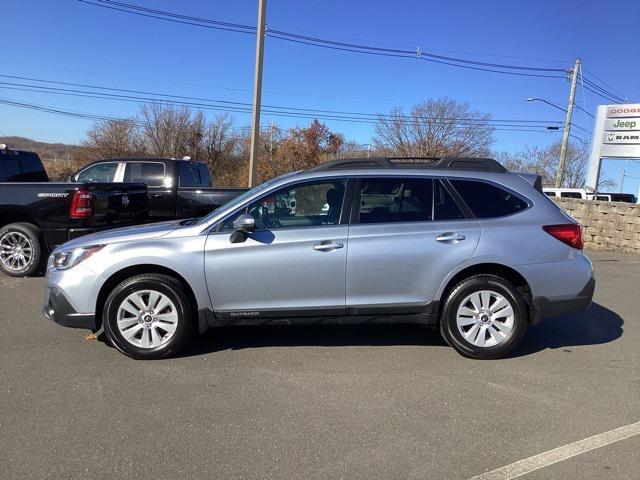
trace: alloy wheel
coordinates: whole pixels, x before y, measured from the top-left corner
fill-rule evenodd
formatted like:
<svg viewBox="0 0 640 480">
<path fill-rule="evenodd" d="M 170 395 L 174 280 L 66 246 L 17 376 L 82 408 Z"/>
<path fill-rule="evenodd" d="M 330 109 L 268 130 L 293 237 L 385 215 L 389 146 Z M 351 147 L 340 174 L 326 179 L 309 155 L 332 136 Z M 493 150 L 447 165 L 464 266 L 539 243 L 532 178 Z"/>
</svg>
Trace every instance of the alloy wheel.
<svg viewBox="0 0 640 480">
<path fill-rule="evenodd" d="M 469 295 L 460 303 L 456 315 L 457 326 L 460 333 L 466 341 L 478 347 L 492 347 L 500 344 L 510 337 L 514 326 L 514 309 L 510 302 L 501 294 L 492 290 L 480 290 Z"/>
<path fill-rule="evenodd" d="M 132 293 L 124 299 L 118 308 L 117 315 L 117 325 L 120 333 L 127 342 L 140 348 L 151 349 L 164 344 L 172 338 L 178 326 L 179 318 L 176 306 L 168 296 L 155 290 L 141 290 Z"/>
<path fill-rule="evenodd" d="M 33 245 L 27 236 L 20 232 L 14 231 L 9 231 L 0 238 L 0 261 L 5 268 L 11 271 L 18 272 L 25 269 L 32 261 L 33 257 Z"/>
</svg>

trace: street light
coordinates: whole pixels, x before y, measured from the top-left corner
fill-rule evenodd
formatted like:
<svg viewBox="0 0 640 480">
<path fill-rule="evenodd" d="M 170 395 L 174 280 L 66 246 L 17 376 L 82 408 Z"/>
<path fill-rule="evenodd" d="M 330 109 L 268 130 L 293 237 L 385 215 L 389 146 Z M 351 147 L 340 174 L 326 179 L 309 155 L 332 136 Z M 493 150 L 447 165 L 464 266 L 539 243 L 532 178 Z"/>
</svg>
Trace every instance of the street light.
<svg viewBox="0 0 640 480">
<path fill-rule="evenodd" d="M 526 101 L 531 102 L 536 101 L 540 101 L 560 110 L 566 114 L 567 110 L 553 103 L 546 100 L 534 97 L 530 97 L 526 98 Z"/>
<path fill-rule="evenodd" d="M 567 110 L 555 104 L 544 99 L 539 98 L 535 97 L 528 97 L 525 101 L 531 102 L 536 101 L 540 101 L 560 110 L 566 114 Z M 575 105 L 575 109 L 576 108 L 582 111 L 591 117 L 595 119 L 595 116 L 583 108 L 578 105 Z"/>
</svg>

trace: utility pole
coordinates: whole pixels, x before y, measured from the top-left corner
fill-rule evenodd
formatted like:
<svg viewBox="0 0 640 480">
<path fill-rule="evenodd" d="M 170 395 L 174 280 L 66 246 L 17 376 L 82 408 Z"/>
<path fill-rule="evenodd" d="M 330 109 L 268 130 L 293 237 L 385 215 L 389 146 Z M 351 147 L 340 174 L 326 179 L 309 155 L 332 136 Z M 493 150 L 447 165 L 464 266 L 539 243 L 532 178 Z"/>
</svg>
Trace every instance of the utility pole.
<svg viewBox="0 0 640 480">
<path fill-rule="evenodd" d="M 626 168 L 627 170 L 629 160 L 627 159 L 625 162 L 624 167 L 622 171 L 620 190 L 620 193 L 622 193 L 624 188 L 624 184 L 626 175 Z"/>
<path fill-rule="evenodd" d="M 571 85 L 569 99 L 566 114 L 562 141 L 558 168 L 555 181 L 555 188 L 562 188 L 564 172 L 571 126 L 571 122 L 574 105 L 576 86 L 579 69 L 580 69 L 581 61 L 578 57 L 575 62 L 574 68 L 572 72 Z"/>
<path fill-rule="evenodd" d="M 264 49 L 264 40 L 266 27 L 265 22 L 266 16 L 267 0 L 258 0 L 258 18 L 255 59 L 254 86 L 253 115 L 252 130 L 250 152 L 249 175 L 249 188 L 254 187 L 257 179 L 257 166 L 259 143 L 262 78 Z"/>
</svg>

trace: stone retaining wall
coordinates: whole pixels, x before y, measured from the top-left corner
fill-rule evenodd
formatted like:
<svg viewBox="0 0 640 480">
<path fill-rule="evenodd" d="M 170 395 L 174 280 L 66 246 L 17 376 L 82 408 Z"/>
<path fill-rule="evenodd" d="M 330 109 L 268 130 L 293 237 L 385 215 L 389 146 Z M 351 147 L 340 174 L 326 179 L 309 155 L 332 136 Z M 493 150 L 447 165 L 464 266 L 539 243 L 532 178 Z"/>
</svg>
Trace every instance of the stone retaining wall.
<svg viewBox="0 0 640 480">
<path fill-rule="evenodd" d="M 585 248 L 619 252 L 640 254 L 640 205 L 618 202 L 609 202 L 562 198 L 553 198 L 570 216 L 583 225 L 583 237 Z"/>
</svg>

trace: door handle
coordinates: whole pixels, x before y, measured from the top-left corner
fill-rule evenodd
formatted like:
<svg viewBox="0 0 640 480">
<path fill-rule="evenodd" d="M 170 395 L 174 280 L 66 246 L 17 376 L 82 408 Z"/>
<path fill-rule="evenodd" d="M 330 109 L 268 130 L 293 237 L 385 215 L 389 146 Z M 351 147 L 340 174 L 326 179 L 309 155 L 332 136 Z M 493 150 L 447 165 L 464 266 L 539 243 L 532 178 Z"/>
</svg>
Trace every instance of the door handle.
<svg viewBox="0 0 640 480">
<path fill-rule="evenodd" d="M 445 232 L 436 237 L 436 241 L 444 243 L 456 243 L 465 239 L 465 235 L 460 234 L 453 232 Z"/>
<path fill-rule="evenodd" d="M 317 251 L 325 251 L 339 249 L 344 247 L 344 244 L 330 241 L 328 242 L 322 242 L 318 243 L 313 246 L 313 249 Z"/>
</svg>

